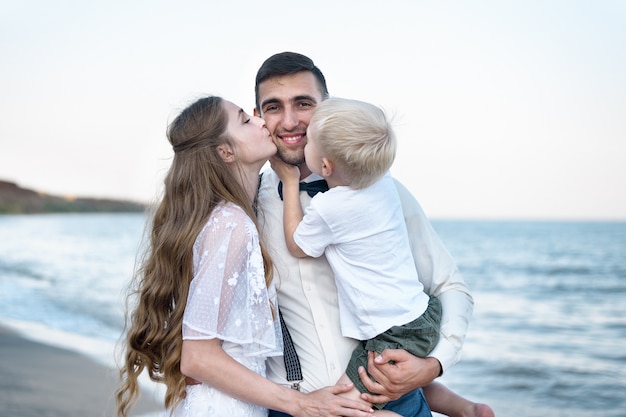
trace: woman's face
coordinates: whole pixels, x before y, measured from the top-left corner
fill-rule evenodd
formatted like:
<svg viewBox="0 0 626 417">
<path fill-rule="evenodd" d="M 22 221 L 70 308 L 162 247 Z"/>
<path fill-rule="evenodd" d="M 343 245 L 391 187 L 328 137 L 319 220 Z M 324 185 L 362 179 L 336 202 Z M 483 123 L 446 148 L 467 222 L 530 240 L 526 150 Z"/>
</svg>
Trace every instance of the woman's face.
<svg viewBox="0 0 626 417">
<path fill-rule="evenodd" d="M 233 103 L 229 101 L 224 101 L 223 105 L 228 115 L 228 132 L 233 139 L 234 143 L 234 150 L 238 163 L 244 165 L 262 165 L 272 156 L 276 154 L 277 149 L 267 128 L 263 119 L 259 117 L 249 115 Z"/>
</svg>

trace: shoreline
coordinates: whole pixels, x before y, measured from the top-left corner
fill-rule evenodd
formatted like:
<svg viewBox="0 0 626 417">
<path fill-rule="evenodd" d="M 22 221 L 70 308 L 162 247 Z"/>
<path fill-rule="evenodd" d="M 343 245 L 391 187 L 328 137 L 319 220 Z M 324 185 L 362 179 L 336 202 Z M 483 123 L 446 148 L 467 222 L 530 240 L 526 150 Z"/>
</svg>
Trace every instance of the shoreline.
<svg viewBox="0 0 626 417">
<path fill-rule="evenodd" d="M 51 416 L 80 417 L 99 416 L 114 416 L 116 409 L 114 394 L 117 384 L 118 373 L 116 369 L 105 365 L 83 354 L 67 349 L 50 345 L 27 338 L 4 324 L 0 324 L 0 405 L 1 403 L 0 417 L 18 416 L 22 417 Z M 131 410 L 131 416 L 161 416 L 164 412 L 162 404 L 156 396 L 142 386 L 142 394 L 137 403 Z"/>
</svg>

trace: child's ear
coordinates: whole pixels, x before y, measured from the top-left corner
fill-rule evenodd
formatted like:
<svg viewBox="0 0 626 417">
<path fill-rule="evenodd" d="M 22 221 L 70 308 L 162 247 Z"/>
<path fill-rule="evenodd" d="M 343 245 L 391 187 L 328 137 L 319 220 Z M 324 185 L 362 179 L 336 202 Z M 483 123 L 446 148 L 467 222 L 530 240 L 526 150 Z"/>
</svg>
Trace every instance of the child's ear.
<svg viewBox="0 0 626 417">
<path fill-rule="evenodd" d="M 322 176 L 325 178 L 331 176 L 333 172 L 334 168 L 333 162 L 323 156 L 322 161 Z"/>
<path fill-rule="evenodd" d="M 229 163 L 234 162 L 235 160 L 235 156 L 233 151 L 231 147 L 227 144 L 222 144 L 217 147 L 217 152 L 224 162 Z"/>
</svg>

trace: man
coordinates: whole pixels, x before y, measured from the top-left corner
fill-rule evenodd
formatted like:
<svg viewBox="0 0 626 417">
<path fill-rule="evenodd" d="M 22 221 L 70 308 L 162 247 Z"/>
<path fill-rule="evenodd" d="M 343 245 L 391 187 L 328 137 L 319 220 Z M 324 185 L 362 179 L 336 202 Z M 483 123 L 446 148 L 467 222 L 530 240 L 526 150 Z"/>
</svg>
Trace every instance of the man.
<svg viewBox="0 0 626 417">
<path fill-rule="evenodd" d="M 375 357 L 371 353 L 369 359 L 369 372 L 377 383 L 361 373 L 362 379 L 369 391 L 378 395 L 363 394 L 363 399 L 375 403 L 390 401 L 387 408 L 406 416 L 431 415 L 420 388 L 427 385 L 458 361 L 473 309 L 473 299 L 452 258 L 426 218 L 418 203 L 402 185 L 396 181 L 411 241 L 411 247 L 420 279 L 424 285 L 426 292 L 439 298 L 443 308 L 440 342 L 427 358 L 419 358 L 401 350 L 386 350 Z M 288 253 L 283 234 L 283 205 L 278 192 L 279 180 L 274 172 L 268 171 L 263 174 L 259 189 L 258 202 L 261 229 L 270 249 L 274 262 L 280 309 L 292 338 L 301 363 L 303 379 L 299 386 L 305 393 L 335 384 L 344 371 L 356 342 L 341 335 L 338 312 L 337 291 L 332 272 L 325 258 L 295 258 Z M 257 73 L 255 90 L 256 100 L 255 114 L 264 118 L 278 148 L 278 156 L 287 163 L 299 166 L 303 183 L 321 179 L 310 172 L 304 161 L 304 148 L 307 139 L 306 130 L 316 105 L 329 96 L 324 76 L 309 58 L 300 54 L 286 52 L 272 56 L 265 61 Z M 268 378 L 278 383 L 289 385 L 284 362 L 279 358 L 268 362 Z M 306 193 L 300 193 L 303 207 L 307 206 L 311 197 Z"/>
</svg>

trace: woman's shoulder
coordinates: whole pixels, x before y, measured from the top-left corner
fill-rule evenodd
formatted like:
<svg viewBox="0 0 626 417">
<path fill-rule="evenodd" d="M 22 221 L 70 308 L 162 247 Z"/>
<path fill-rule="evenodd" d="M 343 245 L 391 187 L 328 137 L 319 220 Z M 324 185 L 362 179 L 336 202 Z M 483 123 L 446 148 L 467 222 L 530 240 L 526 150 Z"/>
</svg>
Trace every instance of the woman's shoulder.
<svg viewBox="0 0 626 417">
<path fill-rule="evenodd" d="M 254 222 L 242 208 L 236 204 L 231 202 L 226 201 L 218 204 L 214 209 L 202 230 L 200 235 L 204 235 L 208 231 L 215 233 L 231 233 L 237 230 L 248 234 L 255 229 Z"/>
<path fill-rule="evenodd" d="M 228 201 L 224 201 L 217 205 L 214 211 L 213 216 L 219 216 L 225 218 L 239 219 L 246 220 L 244 219 L 251 220 L 245 211 L 238 205 L 232 202 Z"/>
</svg>

